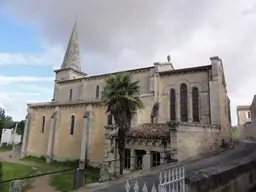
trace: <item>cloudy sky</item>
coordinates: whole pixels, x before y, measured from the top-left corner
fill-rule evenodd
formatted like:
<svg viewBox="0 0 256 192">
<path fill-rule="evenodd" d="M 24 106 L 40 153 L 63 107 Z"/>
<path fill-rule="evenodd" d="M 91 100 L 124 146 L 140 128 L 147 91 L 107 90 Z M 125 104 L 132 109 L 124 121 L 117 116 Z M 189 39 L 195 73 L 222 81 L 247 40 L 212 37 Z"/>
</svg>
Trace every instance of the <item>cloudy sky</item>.
<svg viewBox="0 0 256 192">
<path fill-rule="evenodd" d="M 60 66 L 72 27 L 77 16 L 78 20 L 80 44 L 84 71 L 90 75 L 139 67 L 151 66 L 153 62 L 166 60 L 166 56 L 170 54 L 175 68 L 191 67 L 210 64 L 209 57 L 218 56 L 222 58 L 228 86 L 228 91 L 232 104 L 232 122 L 236 125 L 236 106 L 250 104 L 256 91 L 255 83 L 256 79 L 256 0 L 250 0 L 178 0 L 128 0 L 45 0 L 41 1 L 27 0 L 0 0 L 0 105 L 6 109 L 6 113 L 17 120 L 23 119 L 26 113 L 26 103 L 31 102 L 48 101 L 52 98 L 54 73 L 52 71 Z"/>
</svg>

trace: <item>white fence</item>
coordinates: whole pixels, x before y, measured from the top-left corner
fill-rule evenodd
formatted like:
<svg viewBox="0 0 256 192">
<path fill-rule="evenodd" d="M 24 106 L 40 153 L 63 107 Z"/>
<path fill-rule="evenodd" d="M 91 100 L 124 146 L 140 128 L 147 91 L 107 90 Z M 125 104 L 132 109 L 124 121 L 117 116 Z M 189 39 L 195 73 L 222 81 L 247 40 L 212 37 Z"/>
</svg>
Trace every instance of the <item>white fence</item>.
<svg viewBox="0 0 256 192">
<path fill-rule="evenodd" d="M 159 179 L 159 183 L 157 189 L 154 183 L 150 191 L 150 188 L 149 190 L 146 183 L 142 186 L 142 190 L 141 191 L 138 182 L 136 181 L 134 186 L 132 187 L 128 180 L 125 186 L 126 192 L 185 192 L 185 172 L 184 167 L 180 167 L 178 168 L 174 168 L 166 171 L 160 172 Z"/>
</svg>

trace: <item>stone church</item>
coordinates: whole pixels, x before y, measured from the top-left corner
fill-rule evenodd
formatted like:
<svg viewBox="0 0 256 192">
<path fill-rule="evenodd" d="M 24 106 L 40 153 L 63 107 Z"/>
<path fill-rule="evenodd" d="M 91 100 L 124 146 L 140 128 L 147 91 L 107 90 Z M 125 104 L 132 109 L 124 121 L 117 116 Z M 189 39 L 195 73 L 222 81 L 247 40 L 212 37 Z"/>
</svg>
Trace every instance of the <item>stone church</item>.
<svg viewBox="0 0 256 192">
<path fill-rule="evenodd" d="M 67 47 L 63 62 L 60 69 L 55 70 L 55 81 L 53 98 L 50 102 L 28 104 L 25 128 L 22 146 L 22 156 L 45 156 L 47 161 L 56 160 L 62 161 L 67 160 L 79 159 L 82 165 L 86 162 L 92 165 L 96 165 L 115 157 L 110 155 L 111 145 L 110 133 L 114 130 L 109 127 L 114 126 L 114 121 L 112 117 L 106 113 L 106 108 L 101 105 L 101 91 L 104 86 L 104 80 L 112 73 L 93 76 L 88 75 L 81 70 L 81 65 L 79 55 L 79 47 L 77 29 L 77 25 L 75 24 Z M 132 124 L 135 133 L 130 133 L 130 138 L 145 139 L 157 139 L 159 135 L 165 136 L 167 142 L 172 143 L 174 140 L 170 138 L 168 122 L 180 122 L 179 126 L 183 126 L 181 129 L 186 130 L 184 126 L 188 126 L 200 127 L 196 130 L 206 131 L 212 129 L 216 130 L 207 132 L 217 132 L 219 137 L 228 140 L 231 134 L 230 127 L 230 102 L 227 95 L 226 84 L 222 60 L 218 57 L 211 57 L 209 65 L 180 69 L 175 69 L 169 56 L 167 62 L 161 63 L 158 62 L 148 67 L 129 70 L 135 80 L 140 82 L 140 98 L 145 103 L 145 108 L 140 110 L 134 109 L 134 116 Z M 146 146 L 143 140 L 141 147 Z M 208 125 L 207 129 L 204 129 L 204 125 Z M 131 143 L 130 141 L 130 146 L 136 146 Z M 189 137 L 194 138 L 191 133 Z"/>
</svg>

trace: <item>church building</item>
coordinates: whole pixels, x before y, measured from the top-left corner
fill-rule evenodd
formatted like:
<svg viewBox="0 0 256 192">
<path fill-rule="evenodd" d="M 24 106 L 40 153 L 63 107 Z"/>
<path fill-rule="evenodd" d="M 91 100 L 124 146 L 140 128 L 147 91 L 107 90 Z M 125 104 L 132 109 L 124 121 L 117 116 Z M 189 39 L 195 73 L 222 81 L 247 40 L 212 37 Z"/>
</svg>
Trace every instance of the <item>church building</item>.
<svg viewBox="0 0 256 192">
<path fill-rule="evenodd" d="M 80 159 L 81 164 L 87 162 L 92 165 L 96 165 L 104 161 L 106 128 L 109 125 L 114 124 L 113 118 L 106 113 L 106 107 L 101 105 L 101 91 L 104 86 L 104 80 L 112 73 L 93 76 L 88 75 L 81 70 L 77 29 L 77 25 L 75 24 L 67 47 L 63 62 L 60 69 L 56 70 L 53 99 L 48 102 L 28 104 L 25 128 L 22 146 L 22 156 L 42 156 L 46 157 L 47 161 L 56 160 L 60 161 Z M 208 65 L 189 68 L 175 69 L 169 56 L 167 62 L 161 63 L 157 62 L 144 68 L 139 68 L 126 71 L 132 73 L 134 80 L 139 81 L 140 89 L 140 97 L 145 105 L 145 109 L 135 109 L 132 125 L 134 127 L 138 126 L 146 129 L 154 124 L 165 124 L 171 121 L 215 125 L 220 126 L 220 137 L 226 140 L 230 139 L 231 132 L 230 125 L 230 103 L 227 93 L 226 84 L 222 60 L 216 56 L 210 58 L 210 62 Z M 157 112 L 152 109 L 157 108 Z"/>
</svg>

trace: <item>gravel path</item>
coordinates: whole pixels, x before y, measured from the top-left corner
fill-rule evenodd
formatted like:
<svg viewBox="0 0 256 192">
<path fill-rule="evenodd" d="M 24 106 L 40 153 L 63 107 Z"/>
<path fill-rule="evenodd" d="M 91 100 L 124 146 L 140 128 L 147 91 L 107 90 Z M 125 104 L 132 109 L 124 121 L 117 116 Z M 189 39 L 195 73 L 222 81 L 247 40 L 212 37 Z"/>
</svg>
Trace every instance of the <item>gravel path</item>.
<svg viewBox="0 0 256 192">
<path fill-rule="evenodd" d="M 33 183 L 32 186 L 33 187 L 26 192 L 56 192 L 56 191 L 53 187 L 49 186 L 49 176 L 40 176 L 42 177 L 37 177 Z"/>
</svg>

